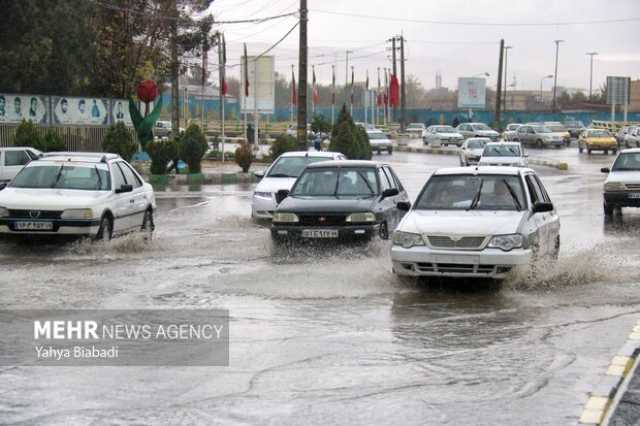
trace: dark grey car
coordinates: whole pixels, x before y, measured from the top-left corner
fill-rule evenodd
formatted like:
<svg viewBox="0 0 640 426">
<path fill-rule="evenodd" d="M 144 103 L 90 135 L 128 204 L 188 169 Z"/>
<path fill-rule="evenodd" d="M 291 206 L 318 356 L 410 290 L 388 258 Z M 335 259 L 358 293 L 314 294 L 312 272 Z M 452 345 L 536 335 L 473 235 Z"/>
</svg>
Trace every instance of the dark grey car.
<svg viewBox="0 0 640 426">
<path fill-rule="evenodd" d="M 294 239 L 301 240 L 330 240 L 359 239 L 368 240 L 377 235 L 386 240 L 410 207 L 409 198 L 403 186 L 392 168 L 387 164 L 369 161 L 346 161 L 329 161 L 309 165 L 298 178 L 290 191 L 279 191 L 276 198 L 279 205 L 273 215 L 271 233 L 274 240 L 278 241 Z"/>
</svg>

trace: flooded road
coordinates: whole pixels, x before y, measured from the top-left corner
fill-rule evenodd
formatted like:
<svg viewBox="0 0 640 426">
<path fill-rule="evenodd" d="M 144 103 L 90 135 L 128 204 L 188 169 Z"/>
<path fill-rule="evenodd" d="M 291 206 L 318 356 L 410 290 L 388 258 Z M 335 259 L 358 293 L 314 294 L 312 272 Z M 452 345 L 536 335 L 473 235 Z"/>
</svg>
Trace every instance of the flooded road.
<svg viewBox="0 0 640 426">
<path fill-rule="evenodd" d="M 602 215 L 602 158 L 575 161 L 568 173 L 546 168 L 537 169 L 560 213 L 562 246 L 559 263 L 534 277 L 513 276 L 500 286 L 474 282 L 404 283 L 392 275 L 388 241 L 343 248 L 277 250 L 272 247 L 268 229 L 249 220 L 251 185 L 207 186 L 159 193 L 155 240 L 146 243 L 138 234 L 103 243 L 0 243 L 0 308 L 224 308 L 230 310 L 230 367 L 95 367 L 0 367 L 0 424 L 18 424 L 336 424 L 575 424 L 590 391 L 640 315 L 640 211 L 628 210 L 608 224 Z M 457 157 L 398 153 L 377 157 L 391 162 L 413 199 L 429 174 L 438 167 L 458 164 Z"/>
</svg>

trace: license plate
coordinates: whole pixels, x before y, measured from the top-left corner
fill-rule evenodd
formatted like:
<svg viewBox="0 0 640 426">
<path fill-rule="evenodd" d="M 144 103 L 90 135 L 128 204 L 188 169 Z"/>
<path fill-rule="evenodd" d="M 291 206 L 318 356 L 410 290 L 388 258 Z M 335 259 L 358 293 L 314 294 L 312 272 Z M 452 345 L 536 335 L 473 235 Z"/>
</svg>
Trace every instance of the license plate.
<svg viewBox="0 0 640 426">
<path fill-rule="evenodd" d="M 480 260 L 480 256 L 476 255 L 470 255 L 457 254 L 453 255 L 433 255 L 433 262 L 438 263 L 466 264 L 479 264 Z"/>
<path fill-rule="evenodd" d="M 640 193 L 632 193 L 628 194 L 628 197 L 631 199 L 640 199 Z"/>
<path fill-rule="evenodd" d="M 14 227 L 18 230 L 41 230 L 39 231 L 48 230 L 53 230 L 53 222 L 43 222 L 25 221 L 22 222 L 16 222 Z"/>
<path fill-rule="evenodd" d="M 306 229 L 302 231 L 302 237 L 307 238 L 338 238 L 338 230 L 312 230 Z"/>
</svg>

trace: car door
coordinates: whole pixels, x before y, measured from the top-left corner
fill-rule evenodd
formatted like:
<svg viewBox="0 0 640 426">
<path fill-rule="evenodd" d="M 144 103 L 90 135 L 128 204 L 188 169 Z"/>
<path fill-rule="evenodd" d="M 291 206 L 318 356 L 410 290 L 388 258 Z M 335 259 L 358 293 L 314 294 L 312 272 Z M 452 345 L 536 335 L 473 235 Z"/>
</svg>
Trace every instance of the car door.
<svg viewBox="0 0 640 426">
<path fill-rule="evenodd" d="M 123 161 L 120 161 L 116 163 L 122 172 L 127 184 L 132 186 L 133 190 L 129 194 L 129 202 L 130 206 L 129 213 L 126 223 L 131 230 L 142 226 L 144 213 L 147 207 L 148 203 L 144 194 L 143 183 L 127 163 Z"/>
<path fill-rule="evenodd" d="M 535 233 L 536 237 L 534 243 L 536 247 L 537 254 L 542 255 L 548 254 L 551 247 L 550 238 L 551 212 L 546 212 L 544 213 L 540 213 L 532 214 L 530 219 L 532 220 L 536 229 Z M 532 208 L 537 202 L 546 202 L 543 193 L 533 173 L 527 173 L 525 176 L 525 180 L 531 199 L 531 204 Z"/>
<path fill-rule="evenodd" d="M 549 253 L 553 251 L 559 241 L 560 221 L 555 205 L 553 211 L 545 213 L 543 213 L 543 219 L 547 240 Z M 541 180 L 536 174 L 532 174 L 542 193 L 544 202 L 553 204 L 552 201 Z"/>
<path fill-rule="evenodd" d="M 378 210 L 383 217 L 383 221 L 387 223 L 387 228 L 390 233 L 395 229 L 395 224 L 396 220 L 395 215 L 395 207 L 394 196 L 382 198 L 381 195 L 378 205 Z M 385 190 L 391 189 L 392 185 L 382 167 L 378 167 L 377 169 L 379 184 L 380 182 L 380 194 L 383 194 Z"/>
<path fill-rule="evenodd" d="M 4 155 L 2 171 L 2 176 L 0 180 L 9 181 L 13 179 L 24 167 L 27 164 L 31 161 L 31 157 L 29 155 L 26 151 L 27 150 L 17 149 L 4 150 Z"/>
<path fill-rule="evenodd" d="M 130 228 L 130 214 L 132 211 L 131 192 L 116 193 L 116 190 L 127 183 L 126 182 L 124 175 L 117 163 L 111 163 L 111 176 L 113 195 L 113 213 L 114 217 L 113 230 L 114 234 L 125 232 Z"/>
<path fill-rule="evenodd" d="M 386 176 L 392 189 L 396 189 L 398 192 L 398 194 L 394 196 L 389 198 L 392 203 L 391 207 L 391 217 L 393 218 L 393 222 L 389 227 L 389 231 L 393 231 L 398 225 L 405 213 L 401 211 L 397 208 L 397 203 L 401 201 L 408 201 L 408 196 L 407 198 L 406 192 L 399 182 L 399 181 L 389 166 L 385 165 L 382 169 Z"/>
</svg>

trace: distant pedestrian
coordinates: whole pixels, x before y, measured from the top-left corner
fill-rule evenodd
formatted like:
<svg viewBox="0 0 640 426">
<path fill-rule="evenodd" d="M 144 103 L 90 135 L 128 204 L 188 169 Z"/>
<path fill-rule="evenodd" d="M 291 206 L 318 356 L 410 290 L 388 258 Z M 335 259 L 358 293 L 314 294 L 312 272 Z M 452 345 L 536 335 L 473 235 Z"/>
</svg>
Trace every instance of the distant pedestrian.
<svg viewBox="0 0 640 426">
<path fill-rule="evenodd" d="M 460 123 L 458 118 L 456 115 L 453 120 L 452 125 L 454 128 L 458 126 Z"/>
</svg>

